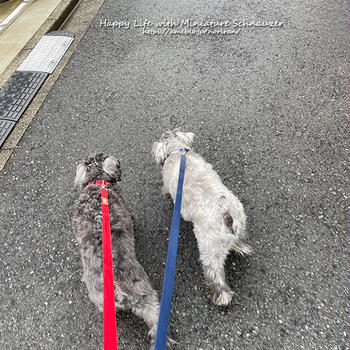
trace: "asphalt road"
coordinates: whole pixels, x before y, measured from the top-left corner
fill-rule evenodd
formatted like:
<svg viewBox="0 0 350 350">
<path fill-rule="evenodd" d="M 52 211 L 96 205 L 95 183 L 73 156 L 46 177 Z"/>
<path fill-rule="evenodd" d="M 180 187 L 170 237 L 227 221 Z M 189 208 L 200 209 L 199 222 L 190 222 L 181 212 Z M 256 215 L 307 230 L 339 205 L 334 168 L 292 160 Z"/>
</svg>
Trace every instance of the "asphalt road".
<svg viewBox="0 0 350 350">
<path fill-rule="evenodd" d="M 248 230 L 255 253 L 247 259 L 231 253 L 226 266 L 227 279 L 237 294 L 228 308 L 215 307 L 210 301 L 208 291 L 204 284 L 191 224 L 183 221 L 170 327 L 170 333 L 179 343 L 178 349 L 199 350 L 349 350 L 349 206 L 348 157 L 349 111 L 347 95 L 349 86 L 347 42 L 349 22 L 347 1 L 236 1 L 187 0 L 156 2 L 151 1 L 107 0 L 103 6 L 0 176 L 0 238 L 0 349 L 102 349 L 102 316 L 88 299 L 86 289 L 81 280 L 82 270 L 78 251 L 71 229 L 71 212 L 76 194 L 73 185 L 75 167 L 79 159 L 97 151 L 113 154 L 120 159 L 123 169 L 122 185 L 127 202 L 136 215 L 135 236 L 138 256 L 149 275 L 153 285 L 160 293 L 172 208 L 172 203 L 161 198 L 161 174 L 151 157 L 150 148 L 164 130 L 177 126 L 195 133 L 194 148 L 213 164 L 225 183 L 243 201 L 248 219 Z M 145 35 L 140 28 L 115 28 L 100 26 L 101 21 L 171 20 L 264 20 L 285 22 L 281 27 L 242 27 L 238 34 L 165 35 Z M 129 313 L 118 314 L 119 349 L 148 349 L 147 328 L 143 322 Z"/>
</svg>

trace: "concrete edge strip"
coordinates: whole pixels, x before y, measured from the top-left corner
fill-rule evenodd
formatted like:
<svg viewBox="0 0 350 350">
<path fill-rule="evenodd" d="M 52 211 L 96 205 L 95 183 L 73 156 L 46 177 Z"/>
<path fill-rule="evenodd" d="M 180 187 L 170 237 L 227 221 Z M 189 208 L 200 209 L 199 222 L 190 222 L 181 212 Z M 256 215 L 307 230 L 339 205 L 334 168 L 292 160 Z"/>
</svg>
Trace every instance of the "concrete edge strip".
<svg viewBox="0 0 350 350">
<path fill-rule="evenodd" d="M 47 95 L 75 50 L 78 44 L 83 37 L 90 24 L 105 0 L 97 0 L 92 3 L 88 2 L 81 2 L 82 11 L 89 6 L 90 13 L 89 17 L 85 17 L 84 28 L 75 34 L 75 40 L 68 50 L 66 54 L 58 65 L 54 73 L 47 78 L 41 89 L 31 103 L 4 144 L 0 151 L 0 172 L 2 171 L 15 149 L 19 141 L 35 116 L 40 107 L 44 101 Z M 64 3 L 58 7 L 52 17 L 48 19 L 26 46 L 29 48 L 33 47 L 40 39 L 42 35 L 51 30 L 55 30 L 59 28 L 77 4 L 79 0 L 71 0 L 68 4 Z M 26 50 L 24 49 L 5 71 L 0 77 L 0 87 L 10 77 L 20 63 L 25 59 Z M 80 24 L 78 19 L 75 24 L 77 28 Z M 74 17 L 72 21 L 74 24 Z"/>
<path fill-rule="evenodd" d="M 0 120 L 8 120 L 16 122 L 18 121 L 46 79 L 48 74 L 52 74 L 54 70 L 70 46 L 74 39 L 74 33 L 66 31 L 55 31 L 43 36 L 15 72 L 5 84 L 0 91 Z M 0 128 L 0 148 L 6 140 L 10 133 L 9 125 L 3 122 Z M 11 130 L 14 128 L 12 124 Z"/>
</svg>

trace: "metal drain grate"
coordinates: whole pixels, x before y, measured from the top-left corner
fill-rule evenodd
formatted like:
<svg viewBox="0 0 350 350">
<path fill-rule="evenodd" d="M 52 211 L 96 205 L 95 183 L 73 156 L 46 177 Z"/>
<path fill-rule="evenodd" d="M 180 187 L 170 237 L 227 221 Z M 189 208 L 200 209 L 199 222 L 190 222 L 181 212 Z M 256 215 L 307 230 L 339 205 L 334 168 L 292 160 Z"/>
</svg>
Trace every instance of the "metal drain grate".
<svg viewBox="0 0 350 350">
<path fill-rule="evenodd" d="M 51 74 L 59 62 L 74 39 L 74 34 L 66 31 L 54 31 L 42 37 L 42 38 L 12 76 L 5 84 L 0 91 L 0 148 L 15 125 L 42 85 L 49 74 Z"/>
<path fill-rule="evenodd" d="M 16 123 L 12 121 L 2 120 L 0 120 L 0 146 L 1 146 L 9 134 L 12 130 Z"/>
<path fill-rule="evenodd" d="M 33 72 L 17 72 L 17 70 L 5 84 L 0 93 L 0 119 L 5 119 L 14 121 L 18 120 L 45 80 L 48 75 L 47 73 Z"/>
</svg>

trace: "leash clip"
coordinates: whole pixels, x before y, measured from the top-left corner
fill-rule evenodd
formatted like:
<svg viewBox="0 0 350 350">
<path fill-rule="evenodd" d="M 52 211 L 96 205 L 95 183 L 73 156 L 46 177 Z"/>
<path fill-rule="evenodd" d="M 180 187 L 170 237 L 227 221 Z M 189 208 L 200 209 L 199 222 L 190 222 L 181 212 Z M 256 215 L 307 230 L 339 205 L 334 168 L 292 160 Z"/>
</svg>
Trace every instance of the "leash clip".
<svg viewBox="0 0 350 350">
<path fill-rule="evenodd" d="M 178 148 L 180 149 L 176 149 L 172 151 L 168 154 L 166 158 L 168 158 L 174 154 L 179 153 L 183 154 L 181 155 L 185 155 L 191 150 L 188 148 Z"/>
<path fill-rule="evenodd" d="M 103 180 L 92 180 L 94 181 L 89 181 L 87 185 L 87 186 L 92 185 L 96 186 L 100 186 L 100 188 L 108 189 L 108 185 L 109 183 L 107 181 Z"/>
<path fill-rule="evenodd" d="M 189 151 L 189 149 L 188 148 L 184 148 L 182 152 L 182 155 L 186 156 L 186 155 Z"/>
</svg>

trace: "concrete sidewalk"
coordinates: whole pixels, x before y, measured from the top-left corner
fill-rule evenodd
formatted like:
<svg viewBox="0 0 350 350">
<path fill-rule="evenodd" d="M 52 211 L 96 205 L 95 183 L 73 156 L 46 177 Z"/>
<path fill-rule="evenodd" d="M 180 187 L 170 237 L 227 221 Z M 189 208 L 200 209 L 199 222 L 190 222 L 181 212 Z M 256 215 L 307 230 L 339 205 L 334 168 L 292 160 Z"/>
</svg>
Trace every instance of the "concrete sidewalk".
<svg viewBox="0 0 350 350">
<path fill-rule="evenodd" d="M 183 221 L 170 327 L 171 336 L 180 343 L 177 349 L 254 350 L 349 350 L 349 343 L 349 204 L 348 159 L 349 111 L 347 95 L 349 86 L 347 29 L 349 25 L 346 1 L 326 4 L 319 0 L 289 3 L 252 1 L 238 4 L 214 1 L 167 1 L 160 3 L 106 0 L 69 62 L 0 175 L 0 257 L 0 349 L 102 349 L 102 316 L 88 299 L 86 289 L 81 280 L 82 270 L 78 250 L 71 231 L 71 212 L 76 194 L 73 188 L 75 166 L 78 160 L 98 150 L 115 155 L 120 159 L 123 170 L 122 185 L 127 202 L 135 213 L 135 234 L 137 253 L 154 286 L 160 292 L 173 203 L 161 198 L 161 172 L 150 156 L 151 145 L 165 129 L 179 126 L 196 133 L 194 147 L 217 169 L 224 182 L 243 201 L 248 218 L 248 229 L 255 252 L 249 259 L 231 254 L 227 262 L 226 276 L 236 293 L 232 306 L 219 308 L 211 304 L 198 259 L 198 251 L 191 225 Z M 183 35 L 177 34 L 143 34 L 142 28 L 133 26 L 146 20 L 160 21 L 165 19 L 284 21 L 281 27 L 242 27 L 238 34 Z M 118 333 L 120 349 L 148 349 L 147 328 L 143 322 L 129 313 L 118 314 Z M 130 29 L 102 26 L 105 21 L 131 21 Z"/>
</svg>

